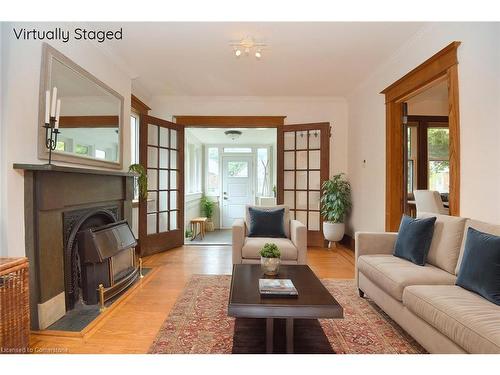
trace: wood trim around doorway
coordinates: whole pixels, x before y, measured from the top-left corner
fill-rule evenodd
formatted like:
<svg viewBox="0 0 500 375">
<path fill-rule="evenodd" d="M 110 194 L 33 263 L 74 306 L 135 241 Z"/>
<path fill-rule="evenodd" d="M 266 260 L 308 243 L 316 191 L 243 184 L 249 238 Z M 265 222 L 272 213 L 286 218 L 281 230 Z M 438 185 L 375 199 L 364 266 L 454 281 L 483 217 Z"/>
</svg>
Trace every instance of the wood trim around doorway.
<svg viewBox="0 0 500 375">
<path fill-rule="evenodd" d="M 247 128 L 256 127 L 264 127 L 275 128 L 284 125 L 285 116 L 201 116 L 179 115 L 175 115 L 173 118 L 175 123 L 190 127 L 249 127 Z"/>
<path fill-rule="evenodd" d="M 402 119 L 402 103 L 440 81 L 446 80 L 448 87 L 448 117 L 450 140 L 449 150 L 450 160 L 450 191 L 449 195 L 450 215 L 458 216 L 460 212 L 460 142 L 459 119 L 458 66 L 457 50 L 462 42 L 454 41 L 420 65 L 382 91 L 385 96 L 386 110 L 386 213 L 385 226 L 387 231 L 397 231 L 404 209 L 404 183 L 404 167 Z"/>
</svg>

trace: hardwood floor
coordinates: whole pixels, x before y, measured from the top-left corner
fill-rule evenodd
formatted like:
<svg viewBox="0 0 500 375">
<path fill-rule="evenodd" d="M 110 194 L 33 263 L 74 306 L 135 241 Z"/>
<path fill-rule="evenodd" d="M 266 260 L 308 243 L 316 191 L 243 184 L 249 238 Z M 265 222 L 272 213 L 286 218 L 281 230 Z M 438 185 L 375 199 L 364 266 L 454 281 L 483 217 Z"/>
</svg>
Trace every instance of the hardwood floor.
<svg viewBox="0 0 500 375">
<path fill-rule="evenodd" d="M 102 319 L 96 324 L 83 337 L 79 336 L 66 337 L 35 333 L 31 335 L 31 345 L 35 352 L 58 353 L 146 353 L 161 325 L 166 318 L 186 283 L 193 274 L 230 274 L 232 269 L 231 248 L 226 246 L 184 246 L 179 248 L 150 256 L 144 259 L 144 267 L 154 268 L 143 280 L 114 307 L 105 312 Z M 335 249 L 308 248 L 308 263 L 319 278 L 332 278 L 345 279 L 354 277 L 354 255 L 352 251 L 340 245 Z"/>
</svg>

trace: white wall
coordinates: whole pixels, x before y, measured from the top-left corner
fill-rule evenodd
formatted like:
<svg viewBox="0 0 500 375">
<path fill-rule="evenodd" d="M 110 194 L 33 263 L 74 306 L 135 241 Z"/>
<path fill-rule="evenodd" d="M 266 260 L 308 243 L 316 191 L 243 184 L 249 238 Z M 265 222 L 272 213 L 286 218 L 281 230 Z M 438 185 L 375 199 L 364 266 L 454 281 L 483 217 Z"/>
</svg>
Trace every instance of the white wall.
<svg viewBox="0 0 500 375">
<path fill-rule="evenodd" d="M 500 223 L 500 201 L 498 194 L 500 187 L 500 52 L 499 44 L 500 24 L 468 23 L 443 23 L 431 24 L 410 40 L 385 63 L 380 67 L 349 96 L 348 172 L 353 188 L 353 211 L 350 219 L 349 232 L 364 230 L 385 230 L 385 113 L 384 96 L 378 93 L 454 40 L 463 42 L 458 51 L 459 67 L 461 157 L 461 215 L 492 222 Z"/>
<path fill-rule="evenodd" d="M 2 27 L 2 105 L 2 127 L 4 132 L 1 138 L 1 149 L 5 154 L 1 169 L 2 173 L 1 190 L 8 198 L 2 208 L 2 228 L 4 235 L 4 245 L 8 250 L 3 252 L 11 256 L 21 256 L 25 254 L 24 235 L 24 187 L 23 172 L 12 168 L 12 163 L 47 163 L 37 159 L 38 106 L 42 43 L 38 41 L 30 41 L 16 40 L 11 29 L 19 26 L 33 28 L 34 24 L 17 25 L 3 22 Z M 122 95 L 125 100 L 124 123 L 124 145 L 130 145 L 130 128 L 129 124 L 130 110 L 131 79 L 108 57 L 103 54 L 99 48 L 89 42 L 70 41 L 69 43 L 49 42 L 54 47 Z M 128 167 L 130 160 L 130 147 L 124 147 L 124 170 Z M 36 25 L 38 28 L 51 29 L 58 25 L 45 23 Z"/>
<path fill-rule="evenodd" d="M 174 115 L 263 115 L 287 116 L 284 123 L 289 124 L 317 122 L 330 122 L 332 126 L 332 137 L 330 143 L 330 175 L 347 171 L 347 123 L 348 117 L 346 100 L 342 98 L 322 97 L 185 97 L 157 96 L 151 98 L 150 105 L 152 109 L 151 114 L 160 118 L 169 119 Z"/>
<path fill-rule="evenodd" d="M 5 229 L 7 214 L 5 211 L 6 203 L 6 175 L 4 166 L 5 162 L 4 131 L 5 133 L 3 118 L 3 104 L 5 88 L 4 87 L 3 70 L 4 66 L 3 62 L 3 58 L 0 58 L 0 257 L 4 257 L 7 256 L 7 247 L 5 233 Z M 3 31 L 3 27 L 0 25 L 0 56 L 4 55 Z"/>
</svg>

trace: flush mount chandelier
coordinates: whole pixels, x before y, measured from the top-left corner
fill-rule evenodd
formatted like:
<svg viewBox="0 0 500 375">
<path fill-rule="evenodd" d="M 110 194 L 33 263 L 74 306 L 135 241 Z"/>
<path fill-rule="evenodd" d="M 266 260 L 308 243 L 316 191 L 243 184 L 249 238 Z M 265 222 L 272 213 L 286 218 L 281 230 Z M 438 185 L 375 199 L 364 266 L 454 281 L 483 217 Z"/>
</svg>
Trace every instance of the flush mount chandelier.
<svg viewBox="0 0 500 375">
<path fill-rule="evenodd" d="M 266 44 L 260 42 L 256 42 L 252 37 L 247 37 L 239 41 L 235 41 L 230 43 L 233 48 L 234 54 L 237 58 L 241 57 L 243 54 L 248 57 L 248 56 L 253 55 L 259 61 L 262 57 L 262 51 L 266 46 Z"/>
<path fill-rule="evenodd" d="M 240 137 L 242 134 L 242 132 L 238 130 L 228 130 L 223 133 L 227 136 L 233 141 Z"/>
</svg>

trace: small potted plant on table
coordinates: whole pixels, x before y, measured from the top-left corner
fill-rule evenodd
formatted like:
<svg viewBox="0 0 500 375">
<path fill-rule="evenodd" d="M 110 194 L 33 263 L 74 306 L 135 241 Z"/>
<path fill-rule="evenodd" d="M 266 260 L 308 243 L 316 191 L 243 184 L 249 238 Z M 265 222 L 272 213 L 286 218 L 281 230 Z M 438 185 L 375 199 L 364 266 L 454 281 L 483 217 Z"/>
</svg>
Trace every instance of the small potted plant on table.
<svg viewBox="0 0 500 375">
<path fill-rule="evenodd" d="M 322 186 L 321 207 L 321 213 L 324 219 L 323 226 L 323 233 L 325 237 L 329 242 L 328 247 L 330 247 L 332 242 L 336 243 L 343 238 L 345 230 L 345 218 L 351 207 L 351 187 L 349 183 L 345 178 L 343 173 L 336 175 L 330 180 L 324 182 Z"/>
<path fill-rule="evenodd" d="M 273 243 L 266 243 L 260 252 L 261 260 L 261 268 L 265 275 L 272 276 L 276 276 L 279 272 L 280 262 L 280 258 L 281 254 L 279 249 L 277 245 Z"/>
</svg>

